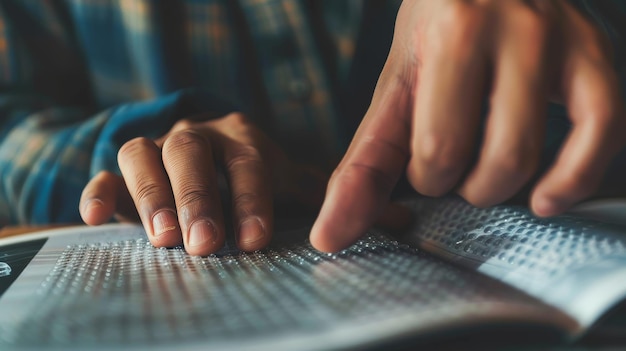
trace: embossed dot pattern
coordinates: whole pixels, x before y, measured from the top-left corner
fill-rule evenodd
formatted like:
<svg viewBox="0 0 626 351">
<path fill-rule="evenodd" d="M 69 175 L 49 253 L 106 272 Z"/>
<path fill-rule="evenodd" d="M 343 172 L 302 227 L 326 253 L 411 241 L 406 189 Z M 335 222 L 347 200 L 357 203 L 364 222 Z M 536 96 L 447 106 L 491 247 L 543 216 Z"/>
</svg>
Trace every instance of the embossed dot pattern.
<svg viewBox="0 0 626 351">
<path fill-rule="evenodd" d="M 484 209 L 476 208 L 459 199 L 452 198 L 444 200 L 424 200 L 412 203 L 417 213 L 414 234 L 421 240 L 421 244 L 432 245 L 452 253 L 459 254 L 479 262 L 488 261 L 492 264 L 518 268 L 522 271 L 532 272 L 534 278 L 554 276 L 572 270 L 611 255 L 622 255 L 626 250 L 626 237 L 616 228 L 608 224 L 565 215 L 547 219 L 533 216 L 527 208 L 511 206 L 500 206 Z"/>
<path fill-rule="evenodd" d="M 435 260 L 422 253 L 377 234 L 371 234 L 349 249 L 333 255 L 317 252 L 307 243 L 274 248 L 252 253 L 228 253 L 203 257 L 190 256 L 181 249 L 156 249 L 145 239 L 96 244 L 68 246 L 61 254 L 54 268 L 42 282 L 27 319 L 7 330 L 1 330 L 0 344 L 23 345 L 70 346 L 81 349 L 90 345 L 145 345 L 194 340 L 218 341 L 263 337 L 271 337 L 336 329 L 343 325 L 391 319 L 399 312 L 417 313 L 426 325 L 435 320 L 445 320 L 450 315 L 482 310 L 482 304 L 514 299 L 524 302 L 526 298 L 515 292 L 502 290 L 497 284 Z"/>
</svg>

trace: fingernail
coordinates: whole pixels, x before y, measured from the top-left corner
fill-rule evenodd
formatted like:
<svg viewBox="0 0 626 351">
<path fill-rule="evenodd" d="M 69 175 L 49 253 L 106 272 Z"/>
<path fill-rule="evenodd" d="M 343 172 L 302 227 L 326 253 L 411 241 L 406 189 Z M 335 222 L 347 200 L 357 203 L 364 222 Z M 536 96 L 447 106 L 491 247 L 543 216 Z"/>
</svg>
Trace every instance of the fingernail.
<svg viewBox="0 0 626 351">
<path fill-rule="evenodd" d="M 260 219 L 256 217 L 253 217 L 246 220 L 240 224 L 239 230 L 238 241 L 240 246 L 244 246 L 243 249 L 247 249 L 247 246 L 251 245 L 259 241 L 263 240 L 266 234 L 265 229 L 261 223 Z"/>
<path fill-rule="evenodd" d="M 204 220 L 196 220 L 192 225 L 189 232 L 188 245 L 191 246 L 198 246 L 203 245 L 207 243 L 215 243 L 217 240 L 217 234 L 215 228 L 210 221 Z"/>
<path fill-rule="evenodd" d="M 178 225 L 177 217 L 174 211 L 170 210 L 162 210 L 153 216 L 152 220 L 153 228 L 153 236 L 157 237 L 165 233 L 176 229 Z"/>
<path fill-rule="evenodd" d="M 96 198 L 92 198 L 85 201 L 83 205 L 83 214 L 87 214 L 92 211 L 98 208 L 103 206 L 104 204 L 102 200 Z"/>
</svg>

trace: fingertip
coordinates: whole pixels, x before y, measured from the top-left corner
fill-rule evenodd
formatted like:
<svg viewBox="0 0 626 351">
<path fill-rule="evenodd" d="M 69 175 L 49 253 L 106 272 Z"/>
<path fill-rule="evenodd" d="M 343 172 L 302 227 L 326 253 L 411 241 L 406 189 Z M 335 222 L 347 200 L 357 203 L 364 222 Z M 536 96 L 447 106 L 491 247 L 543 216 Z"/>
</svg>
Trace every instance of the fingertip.
<svg viewBox="0 0 626 351">
<path fill-rule="evenodd" d="M 332 219 L 332 216 L 329 216 L 323 207 L 311 230 L 310 237 L 310 243 L 315 249 L 322 252 L 331 253 L 337 252 L 346 248 L 355 242 L 360 235 L 355 235 L 354 232 L 346 228 L 346 223 L 343 225 Z"/>
<path fill-rule="evenodd" d="M 172 248 L 182 246 L 184 245 L 183 238 L 179 235 L 180 231 L 172 231 L 172 233 L 168 235 L 163 235 L 157 238 L 149 235 L 149 240 L 154 247 L 161 248 Z M 193 254 L 185 247 L 186 251 L 193 255 L 197 255 L 198 254 Z"/>
<path fill-rule="evenodd" d="M 541 180 L 535 186 L 531 194 L 530 207 L 534 214 L 541 217 L 549 217 L 558 215 L 564 213 L 577 203 L 592 195 L 596 191 L 599 180 L 597 176 L 569 170 L 561 165 L 556 164 L 552 170 Z"/>
<path fill-rule="evenodd" d="M 309 240 L 312 246 L 317 250 L 323 252 L 333 252 L 333 247 L 329 243 L 328 236 L 328 232 L 326 229 L 326 210 L 327 204 L 324 202 L 321 209 L 319 214 L 312 226 L 309 236 Z"/>
<path fill-rule="evenodd" d="M 240 249 L 244 251 L 249 252 L 262 249 L 269 244 L 271 232 L 267 230 L 268 226 L 263 224 L 262 220 L 257 217 L 251 217 L 242 221 L 238 228 L 237 237 L 237 244 Z"/>
<path fill-rule="evenodd" d="M 336 242 L 337 235 L 333 235 L 327 230 L 322 227 L 325 227 L 316 220 L 311 230 L 310 237 L 310 243 L 316 250 L 327 253 L 333 253 L 339 251 L 345 247 Z"/>
<path fill-rule="evenodd" d="M 379 216 L 390 192 L 389 182 L 380 188 L 381 180 L 378 173 L 372 172 L 370 168 L 356 167 L 351 167 L 349 172 L 337 173 L 330 182 L 326 197 L 319 214 L 311 230 L 310 241 L 314 248 L 323 252 L 336 252 L 348 247 L 357 241 L 374 223 Z"/>
<path fill-rule="evenodd" d="M 319 223 L 320 221 L 320 217 L 319 214 L 312 226 L 309 235 L 309 241 L 314 248 L 319 251 L 325 252 L 327 252 L 323 250 L 325 246 L 324 243 L 325 242 L 322 233 L 321 235 L 322 231 L 320 228 L 321 224 Z"/>
<path fill-rule="evenodd" d="M 217 252 L 222 247 L 224 240 L 224 234 L 222 229 L 217 227 L 213 221 L 206 219 L 198 219 L 192 223 L 188 230 L 187 237 L 185 241 L 185 249 L 190 255 L 201 256 L 205 256 Z"/>
<path fill-rule="evenodd" d="M 79 207 L 80 209 L 80 214 L 84 222 L 89 225 L 97 225 L 102 224 L 108 221 L 111 217 L 113 213 L 112 209 L 107 208 L 107 207 L 103 200 L 96 198 L 91 198 L 83 201 Z"/>
<path fill-rule="evenodd" d="M 174 247 L 182 244 L 181 231 L 176 213 L 176 212 L 170 209 L 164 209 L 152 214 L 151 223 L 144 223 L 145 229 L 152 244 L 156 247 Z"/>
<path fill-rule="evenodd" d="M 119 176 L 107 171 L 101 171 L 88 182 L 82 192 L 78 207 L 80 215 L 84 222 L 89 225 L 99 225 L 107 222 L 112 218 L 116 211 L 116 207 L 118 203 L 120 190 L 125 189 L 123 182 Z"/>
<path fill-rule="evenodd" d="M 554 216 L 560 214 L 566 210 L 568 206 L 565 202 L 546 195 L 534 195 L 531 200 L 531 209 L 536 216 L 543 217 L 549 217 Z"/>
</svg>

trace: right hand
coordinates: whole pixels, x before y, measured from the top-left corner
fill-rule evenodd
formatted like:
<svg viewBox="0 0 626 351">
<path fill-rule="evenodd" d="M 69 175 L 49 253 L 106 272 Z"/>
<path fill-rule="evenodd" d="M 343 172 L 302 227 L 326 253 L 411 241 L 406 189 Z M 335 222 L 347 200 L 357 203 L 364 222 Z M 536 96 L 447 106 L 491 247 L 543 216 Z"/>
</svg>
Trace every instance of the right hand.
<svg viewBox="0 0 626 351">
<path fill-rule="evenodd" d="M 316 208 L 321 204 L 327 178 L 321 171 L 292 164 L 281 150 L 264 134 L 239 113 L 232 113 L 219 119 L 204 121 L 209 115 L 178 121 L 166 135 L 154 141 L 146 138 L 138 138 L 128 141 L 119 149 L 118 160 L 122 176 L 104 171 L 99 173 L 86 185 L 80 200 L 80 212 L 85 223 L 92 225 L 105 224 L 113 215 L 119 220 L 140 219 L 152 244 L 158 247 L 171 247 L 184 244 L 186 251 L 193 255 L 206 255 L 221 249 L 225 239 L 224 217 L 218 184 L 220 166 L 228 183 L 232 200 L 232 216 L 237 245 L 244 251 L 253 251 L 266 247 L 272 236 L 274 199 L 297 202 L 305 207 Z M 304 179 L 308 186 L 300 186 Z"/>
<path fill-rule="evenodd" d="M 415 191 L 428 196 L 441 196 L 454 191 L 477 207 L 488 207 L 511 199 L 526 187 L 533 187 L 528 203 L 535 214 L 545 217 L 560 214 L 587 197 L 596 195 L 605 178 L 612 159 L 625 146 L 626 114 L 608 40 L 599 28 L 567 0 L 404 0 L 398 12 L 392 46 L 374 92 L 371 104 L 346 153 L 330 180 L 326 199 L 311 233 L 311 243 L 319 250 L 333 252 L 347 247 L 365 233 L 382 211 L 394 186 L 404 172 Z M 555 160 L 544 173 L 540 173 L 546 129 L 546 108 L 548 101 L 560 102 L 567 108 L 572 126 Z M 483 105 L 488 102 L 488 115 L 483 119 Z"/>
</svg>

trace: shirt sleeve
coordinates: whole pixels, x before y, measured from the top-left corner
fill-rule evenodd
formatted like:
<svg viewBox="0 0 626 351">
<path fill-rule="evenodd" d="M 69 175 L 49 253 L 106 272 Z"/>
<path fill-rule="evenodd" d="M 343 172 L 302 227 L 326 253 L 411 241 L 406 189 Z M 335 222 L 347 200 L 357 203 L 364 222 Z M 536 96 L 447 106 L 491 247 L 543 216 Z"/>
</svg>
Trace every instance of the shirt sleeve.
<svg viewBox="0 0 626 351">
<path fill-rule="evenodd" d="M 11 97 L 0 95 L 0 110 L 10 110 L 11 118 L 2 124 L 0 144 L 0 224 L 28 223 L 79 222 L 78 202 L 82 189 L 90 177 L 102 170 L 119 172 L 116 159 L 117 152 L 123 143 L 135 137 L 141 136 L 155 138 L 164 134 L 176 120 L 207 111 L 219 111 L 223 114 L 235 108 L 204 94 L 201 90 L 180 91 L 149 101 L 124 104 L 91 115 L 78 107 L 50 106 L 41 109 L 37 108 L 37 101 L 26 99 L 20 105 Z"/>
<path fill-rule="evenodd" d="M 81 56 L 81 51 L 73 37 L 71 22 L 56 1 L 0 1 L 0 226 L 11 224 L 75 223 L 80 221 L 78 203 L 83 187 L 92 176 L 102 170 L 118 172 L 117 152 L 122 144 L 137 136 L 155 138 L 164 134 L 177 120 L 204 112 L 226 113 L 237 109 L 197 89 L 179 90 L 144 101 L 130 101 L 102 107 L 93 102 L 90 84 L 90 71 Z"/>
</svg>

